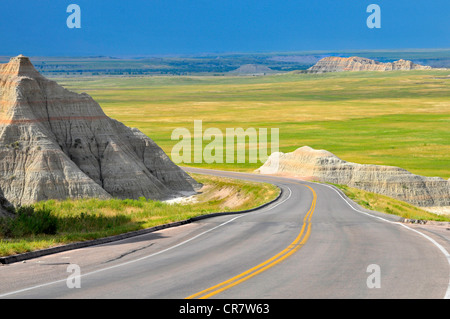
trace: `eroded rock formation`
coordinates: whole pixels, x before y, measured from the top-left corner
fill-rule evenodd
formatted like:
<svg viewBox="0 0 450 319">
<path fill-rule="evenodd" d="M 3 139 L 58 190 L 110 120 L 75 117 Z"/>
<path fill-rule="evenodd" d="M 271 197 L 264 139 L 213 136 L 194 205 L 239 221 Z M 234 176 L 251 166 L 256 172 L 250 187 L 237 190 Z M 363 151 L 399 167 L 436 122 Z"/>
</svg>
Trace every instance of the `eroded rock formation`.
<svg viewBox="0 0 450 319">
<path fill-rule="evenodd" d="M 345 161 L 325 150 L 317 150 L 304 146 L 290 153 L 275 153 L 256 171 L 262 174 L 276 174 L 300 177 L 326 182 L 345 185 L 388 196 L 422 207 L 435 207 L 450 206 L 450 181 L 437 177 L 426 177 L 413 174 L 406 170 L 398 167 L 378 165 L 360 164 Z M 273 167 L 277 168 L 276 173 Z"/>
<path fill-rule="evenodd" d="M 89 197 L 106 198 L 135 198 L 143 197 L 160 200 L 179 195 L 183 193 L 192 194 L 199 185 L 188 175 L 170 160 L 160 147 L 137 129 L 129 128 L 117 121 L 106 116 L 100 106 L 89 95 L 71 92 L 56 83 L 41 76 L 27 57 L 19 56 L 11 59 L 9 63 L 0 66 L 0 187 L 6 199 L 14 205 L 22 205 L 48 199 L 83 198 Z"/>
<path fill-rule="evenodd" d="M 12 216 L 11 209 L 13 208 L 12 204 L 7 201 L 1 189 L 0 190 L 0 218 L 4 217 L 8 217 Z"/>
<path fill-rule="evenodd" d="M 340 57 L 325 57 L 317 62 L 316 64 L 308 69 L 308 72 L 315 73 L 335 72 L 350 71 L 381 71 L 404 70 L 424 70 L 431 69 L 431 67 L 417 64 L 410 61 L 401 59 L 397 61 L 386 63 L 379 62 L 371 59 L 359 57 L 350 57 L 346 58 Z"/>
</svg>

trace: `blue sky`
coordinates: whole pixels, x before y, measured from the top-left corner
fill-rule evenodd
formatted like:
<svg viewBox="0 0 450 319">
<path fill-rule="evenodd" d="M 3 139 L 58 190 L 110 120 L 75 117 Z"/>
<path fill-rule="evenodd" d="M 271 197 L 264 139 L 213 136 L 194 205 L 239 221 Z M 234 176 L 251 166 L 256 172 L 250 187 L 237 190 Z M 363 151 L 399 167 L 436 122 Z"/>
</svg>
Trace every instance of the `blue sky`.
<svg viewBox="0 0 450 319">
<path fill-rule="evenodd" d="M 46 55 L 55 56 L 62 55 L 69 56 L 92 55 L 130 56 L 238 52 L 288 52 L 318 50 L 355 50 L 429 48 L 450 48 L 450 0 L 247 0 L 38 0 L 0 0 L 0 55 L 16 55 L 20 53 L 31 56 Z M 365 23 L 369 14 L 365 10 L 370 3 L 378 4 L 381 9 L 381 29 L 369 29 Z M 69 29 L 65 23 L 69 15 L 66 11 L 67 6 L 73 3 L 81 7 L 81 29 Z"/>
</svg>

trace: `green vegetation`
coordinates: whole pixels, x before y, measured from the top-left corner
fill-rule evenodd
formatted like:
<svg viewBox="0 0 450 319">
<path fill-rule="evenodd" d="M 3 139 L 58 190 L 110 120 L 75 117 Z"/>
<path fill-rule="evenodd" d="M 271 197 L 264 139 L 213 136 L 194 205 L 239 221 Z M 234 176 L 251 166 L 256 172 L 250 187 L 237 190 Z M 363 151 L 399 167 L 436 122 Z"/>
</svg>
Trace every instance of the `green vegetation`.
<svg viewBox="0 0 450 319">
<path fill-rule="evenodd" d="M 106 200 L 92 199 L 56 201 L 52 200 L 37 203 L 32 206 L 18 208 L 15 219 L 0 219 L 0 257 L 49 247 L 62 244 L 99 238 L 151 227 L 172 222 L 184 220 L 197 216 L 215 212 L 225 212 L 236 211 L 253 208 L 263 204 L 275 198 L 279 193 L 278 188 L 269 184 L 248 182 L 244 181 L 199 175 L 192 175 L 195 179 L 204 185 L 200 194 L 196 196 L 196 201 L 184 203 L 172 203 L 147 200 L 143 198 L 136 200 L 127 199 L 123 200 L 117 199 Z"/>
<path fill-rule="evenodd" d="M 345 194 L 348 197 L 363 207 L 370 210 L 396 215 L 408 219 L 422 220 L 443 221 L 450 222 L 450 216 L 446 215 L 440 215 L 429 212 L 402 201 L 378 194 L 342 185 L 332 184 L 342 190 Z"/>
<path fill-rule="evenodd" d="M 411 49 L 409 50 L 335 51 L 331 52 L 321 51 L 293 52 L 243 53 L 216 53 L 184 56 L 180 55 L 176 56 L 147 56 L 123 58 L 104 56 L 74 57 L 31 57 L 31 60 L 39 72 L 46 76 L 72 77 L 77 76 L 137 76 L 160 75 L 207 75 L 222 76 L 246 64 L 255 64 L 266 67 L 278 72 L 285 72 L 297 70 L 304 70 L 316 63 L 320 59 L 328 55 L 345 57 L 354 56 L 364 57 L 383 62 L 390 62 L 401 59 L 411 60 L 416 63 L 428 65 L 435 67 L 449 67 L 450 49 Z M 0 63 L 7 63 L 10 57 L 0 55 Z"/>
<path fill-rule="evenodd" d="M 211 127 L 218 128 L 223 132 L 228 128 L 269 128 L 280 128 L 280 151 L 289 152 L 305 145 L 318 149 L 325 149 L 345 160 L 359 163 L 391 165 L 398 166 L 420 175 L 450 178 L 450 82 L 448 71 L 440 70 L 419 71 L 365 72 L 348 72 L 321 74 L 288 74 L 256 77 L 172 76 L 106 78 L 102 77 L 55 79 L 70 90 L 89 93 L 102 107 L 107 114 L 129 126 L 136 127 L 152 138 L 170 156 L 172 148 L 178 141 L 171 140 L 171 134 L 174 129 L 182 127 L 193 133 L 193 120 L 203 120 L 203 131 Z M 203 164 L 194 164 L 199 167 L 241 171 L 251 171 L 259 167 L 261 163 Z"/>
<path fill-rule="evenodd" d="M 305 145 L 318 149 L 325 149 L 348 161 L 366 164 L 394 165 L 420 175 L 450 178 L 450 79 L 446 70 L 421 71 L 361 72 L 314 74 L 289 73 L 267 76 L 179 76 L 54 78 L 71 91 L 88 93 L 99 103 L 107 115 L 141 131 L 153 139 L 170 157 L 172 148 L 179 141 L 171 140 L 172 130 L 185 127 L 193 133 L 193 120 L 203 120 L 203 129 L 217 128 L 224 132 L 229 128 L 280 128 L 280 152 L 290 152 Z M 195 203 L 174 204 L 145 200 L 108 200 L 46 201 L 24 209 L 13 222 L 2 221 L 0 225 L 0 255 L 8 255 L 81 240 L 93 239 L 149 227 L 218 211 L 239 210 L 257 206 L 273 198 L 278 194 L 277 189 L 270 185 L 218 179 L 199 175 L 196 179 L 208 186 Z M 426 212 L 410 205 L 382 196 L 340 186 L 347 195 L 367 208 L 414 219 L 449 220 L 444 217 Z M 182 164 L 188 166 L 239 171 L 253 171 L 263 163 L 242 163 Z M 169 63 L 153 60 L 169 73 L 203 72 L 198 58 L 195 66 L 183 67 L 184 59 L 174 59 Z M 235 65 L 216 64 L 217 68 L 227 71 L 256 57 L 245 56 Z M 117 61 L 106 61 L 98 70 L 106 70 Z M 78 66 L 73 64 L 68 69 L 76 70 Z M 91 72 L 95 72 L 95 66 L 89 66 Z M 123 69 L 131 67 L 124 62 Z M 204 59 L 205 66 L 211 60 Z M 21 147 L 13 143 L 9 147 Z"/>
</svg>

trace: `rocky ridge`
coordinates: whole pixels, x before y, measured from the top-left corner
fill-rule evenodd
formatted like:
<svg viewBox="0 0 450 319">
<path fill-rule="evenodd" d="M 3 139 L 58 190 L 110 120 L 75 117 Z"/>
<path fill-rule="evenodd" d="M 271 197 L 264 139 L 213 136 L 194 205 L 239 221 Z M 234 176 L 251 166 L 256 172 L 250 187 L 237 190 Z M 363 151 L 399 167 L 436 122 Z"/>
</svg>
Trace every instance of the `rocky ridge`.
<svg viewBox="0 0 450 319">
<path fill-rule="evenodd" d="M 338 57 L 326 57 L 318 61 L 314 66 L 310 67 L 307 71 L 311 73 L 339 72 L 348 71 L 382 71 L 405 70 L 424 70 L 433 69 L 429 66 L 425 66 L 413 63 L 412 61 L 401 59 L 397 61 L 386 63 L 376 61 L 371 59 L 353 56 L 348 58 Z"/>
<path fill-rule="evenodd" d="M 16 206 L 30 204 L 40 200 L 90 197 L 103 198 L 146 198 L 160 200 L 182 195 L 192 195 L 199 186 L 198 183 L 172 162 L 155 142 L 136 129 L 127 127 L 121 123 L 106 116 L 98 103 L 85 93 L 79 94 L 68 90 L 39 74 L 28 58 L 21 55 L 10 59 L 9 63 L 0 66 L 0 190 L 8 202 Z"/>
<path fill-rule="evenodd" d="M 305 145 L 290 153 L 273 153 L 269 158 L 256 172 L 263 174 L 274 174 L 291 176 L 332 183 L 345 185 L 384 195 L 407 202 L 420 207 L 450 207 L 450 181 L 437 177 L 426 177 L 413 174 L 406 170 L 398 167 L 355 163 L 345 161 L 325 150 L 316 150 Z"/>
</svg>

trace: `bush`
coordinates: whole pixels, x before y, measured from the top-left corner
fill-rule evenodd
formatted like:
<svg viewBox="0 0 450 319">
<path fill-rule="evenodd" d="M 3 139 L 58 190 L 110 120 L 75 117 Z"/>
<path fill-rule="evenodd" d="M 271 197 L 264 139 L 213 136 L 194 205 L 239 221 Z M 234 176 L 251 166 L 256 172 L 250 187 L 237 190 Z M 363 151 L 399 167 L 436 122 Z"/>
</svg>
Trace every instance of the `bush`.
<svg viewBox="0 0 450 319">
<path fill-rule="evenodd" d="M 0 232 L 6 237 L 20 237 L 29 235 L 46 234 L 56 234 L 58 226 L 58 219 L 52 215 L 49 209 L 44 208 L 36 210 L 33 206 L 22 206 L 17 209 L 15 217 L 8 219 L 3 219 L 0 223 Z"/>
</svg>

